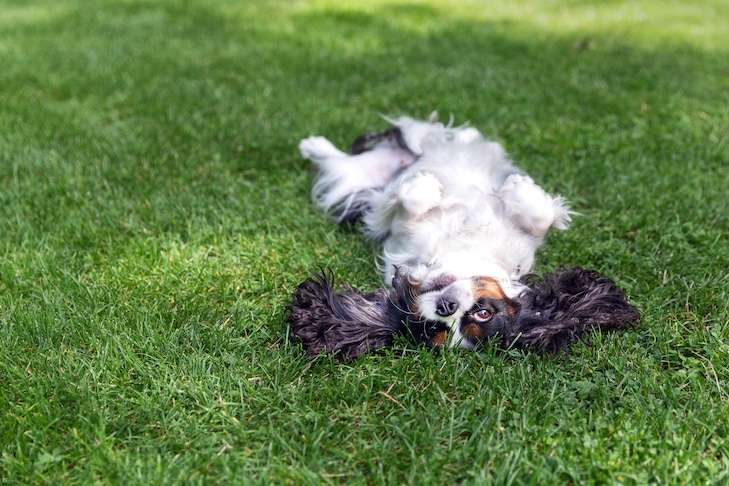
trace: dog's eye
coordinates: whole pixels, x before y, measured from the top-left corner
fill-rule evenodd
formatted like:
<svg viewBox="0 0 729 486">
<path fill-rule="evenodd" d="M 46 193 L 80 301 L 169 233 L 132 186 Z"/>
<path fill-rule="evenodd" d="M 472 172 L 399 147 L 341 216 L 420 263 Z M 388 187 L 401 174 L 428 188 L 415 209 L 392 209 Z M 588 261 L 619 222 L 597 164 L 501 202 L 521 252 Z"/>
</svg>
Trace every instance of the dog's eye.
<svg viewBox="0 0 729 486">
<path fill-rule="evenodd" d="M 481 322 L 487 322 L 492 318 L 493 314 L 492 312 L 487 309 L 479 309 L 472 314 L 475 319 Z"/>
</svg>

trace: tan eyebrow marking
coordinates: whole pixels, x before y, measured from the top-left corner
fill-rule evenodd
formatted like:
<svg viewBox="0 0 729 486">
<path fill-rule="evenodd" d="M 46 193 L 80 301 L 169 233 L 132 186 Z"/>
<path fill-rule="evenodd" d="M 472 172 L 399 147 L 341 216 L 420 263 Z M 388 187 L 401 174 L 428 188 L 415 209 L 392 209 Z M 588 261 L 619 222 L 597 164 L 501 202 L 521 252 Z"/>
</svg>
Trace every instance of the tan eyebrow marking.
<svg viewBox="0 0 729 486">
<path fill-rule="evenodd" d="M 517 305 L 508 297 L 495 279 L 491 277 L 473 277 L 473 289 L 474 299 L 476 302 L 483 298 L 494 300 L 503 300 L 507 305 L 507 314 L 510 318 L 517 312 Z"/>
<path fill-rule="evenodd" d="M 477 300 L 484 297 L 493 299 L 508 300 L 508 298 L 502 289 L 495 279 L 491 277 L 474 277 L 473 281 L 474 283 L 474 295 Z"/>
</svg>

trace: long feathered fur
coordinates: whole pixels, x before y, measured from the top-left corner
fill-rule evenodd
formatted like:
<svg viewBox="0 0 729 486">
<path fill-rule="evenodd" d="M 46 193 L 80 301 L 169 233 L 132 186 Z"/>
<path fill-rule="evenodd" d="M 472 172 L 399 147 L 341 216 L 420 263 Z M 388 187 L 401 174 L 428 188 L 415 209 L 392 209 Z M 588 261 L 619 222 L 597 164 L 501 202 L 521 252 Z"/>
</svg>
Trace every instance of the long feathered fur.
<svg viewBox="0 0 729 486">
<path fill-rule="evenodd" d="M 287 309 L 287 320 L 292 334 L 302 341 L 306 353 L 316 355 L 324 351 L 328 354 L 334 354 L 343 359 L 351 359 L 365 352 L 369 352 L 383 346 L 392 344 L 394 335 L 404 332 L 408 306 L 406 294 L 393 290 L 377 289 L 370 292 L 364 292 L 345 283 L 341 283 L 341 290 L 335 290 L 335 282 L 331 272 L 323 272 L 315 274 L 298 286 Z"/>
<path fill-rule="evenodd" d="M 577 340 L 583 340 L 594 330 L 610 331 L 633 327 L 640 317 L 636 308 L 629 303 L 621 289 L 610 279 L 593 270 L 576 267 L 571 269 L 558 268 L 555 272 L 545 274 L 543 278 L 529 276 L 525 279 L 528 289 L 519 298 L 521 310 L 514 326 L 501 342 L 505 346 L 513 345 L 544 351 L 558 352 Z"/>
</svg>

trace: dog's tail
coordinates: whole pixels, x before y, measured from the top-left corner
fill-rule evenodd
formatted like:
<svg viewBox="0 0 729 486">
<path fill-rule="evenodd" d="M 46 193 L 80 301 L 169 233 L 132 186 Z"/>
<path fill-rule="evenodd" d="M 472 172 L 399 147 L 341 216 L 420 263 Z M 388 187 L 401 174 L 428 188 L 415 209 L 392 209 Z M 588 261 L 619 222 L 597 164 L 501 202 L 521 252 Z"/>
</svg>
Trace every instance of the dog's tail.
<svg viewBox="0 0 729 486">
<path fill-rule="evenodd" d="M 287 308 L 287 320 L 292 335 L 301 341 L 306 352 L 310 355 L 317 355 L 324 351 L 343 360 L 351 360 L 363 353 L 372 351 L 383 346 L 392 344 L 395 335 L 406 330 L 404 323 L 406 316 L 404 306 L 399 303 L 395 292 L 382 289 L 365 292 L 346 284 L 342 284 L 342 290 L 335 290 L 331 271 L 316 274 L 299 285 L 293 294 L 292 299 Z"/>
<path fill-rule="evenodd" d="M 590 332 L 596 329 L 605 330 L 632 328 L 640 318 L 639 311 L 629 303 L 621 289 L 609 278 L 594 271 L 576 267 L 568 270 L 560 268 L 540 279 L 529 278 L 526 283 L 529 288 L 518 298 L 522 307 L 514 326 L 508 330 L 501 345 L 522 347 L 557 352 L 563 349 L 573 342 L 586 339 Z"/>
<path fill-rule="evenodd" d="M 340 151 L 328 140 L 322 137 L 310 137 L 300 141 L 299 148 L 303 157 L 312 161 L 317 167 L 317 176 L 312 190 L 313 199 L 319 207 L 332 213 L 340 223 L 349 223 L 358 221 L 367 210 L 372 193 L 382 189 L 394 173 L 413 162 L 417 157 L 405 147 L 398 146 L 402 139 L 399 128 L 392 128 L 386 132 L 359 137 L 353 145 L 350 154 Z"/>
</svg>

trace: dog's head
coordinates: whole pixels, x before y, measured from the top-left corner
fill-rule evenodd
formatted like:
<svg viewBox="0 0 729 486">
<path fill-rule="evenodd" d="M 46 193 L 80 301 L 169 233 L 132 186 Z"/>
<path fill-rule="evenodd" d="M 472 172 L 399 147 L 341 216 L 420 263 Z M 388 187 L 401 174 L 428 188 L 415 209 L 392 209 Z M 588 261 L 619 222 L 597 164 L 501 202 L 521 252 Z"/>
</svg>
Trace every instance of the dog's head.
<svg viewBox="0 0 729 486">
<path fill-rule="evenodd" d="M 439 335 L 435 340 L 425 339 L 431 344 L 439 344 L 469 348 L 474 348 L 480 343 L 492 337 L 504 334 L 520 311 L 521 307 L 519 301 L 508 297 L 495 278 L 487 277 L 457 278 L 446 274 L 423 285 L 415 285 L 417 295 L 413 312 L 432 329 L 439 329 Z"/>
<path fill-rule="evenodd" d="M 411 282 L 414 297 L 411 312 L 418 318 L 411 318 L 410 329 L 417 329 L 416 334 L 430 345 L 443 345 L 473 348 L 495 337 L 500 337 L 502 346 L 526 347 L 557 352 L 574 340 L 583 339 L 593 328 L 614 329 L 624 328 L 634 324 L 639 318 L 639 313 L 626 299 L 622 291 L 608 278 L 592 270 L 574 268 L 568 270 L 562 269 L 546 274 L 543 279 L 530 277 L 521 282 L 524 286 L 513 298 L 506 294 L 514 289 L 489 276 L 480 276 L 464 279 L 444 275 L 424 285 Z"/>
</svg>

